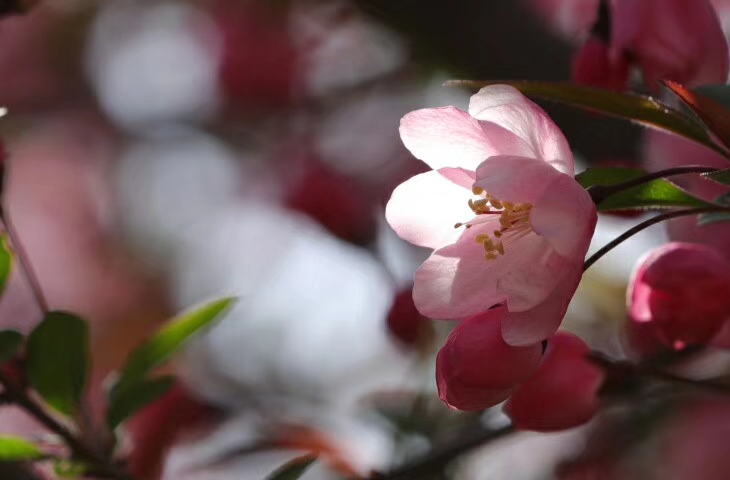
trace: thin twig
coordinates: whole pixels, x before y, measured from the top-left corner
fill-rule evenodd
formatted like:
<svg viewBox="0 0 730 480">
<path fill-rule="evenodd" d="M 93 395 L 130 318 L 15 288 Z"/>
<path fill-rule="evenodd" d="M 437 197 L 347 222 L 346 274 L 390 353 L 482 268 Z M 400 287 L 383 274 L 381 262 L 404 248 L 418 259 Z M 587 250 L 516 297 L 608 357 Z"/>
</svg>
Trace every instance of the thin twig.
<svg viewBox="0 0 730 480">
<path fill-rule="evenodd" d="M 105 458 L 92 447 L 85 444 L 73 434 L 70 430 L 55 419 L 40 405 L 27 395 L 26 391 L 18 386 L 0 372 L 0 383 L 4 388 L 3 395 L 14 404 L 22 408 L 40 423 L 63 439 L 75 458 L 89 463 L 99 477 L 120 480 L 134 480 L 133 477 Z"/>
<path fill-rule="evenodd" d="M 631 237 L 651 226 L 664 221 L 679 217 L 706 213 L 721 212 L 730 212 L 730 208 L 717 206 L 711 207 L 703 207 L 680 210 L 658 215 L 652 218 L 638 224 L 633 227 L 614 239 L 596 252 L 584 262 L 583 271 L 585 271 L 603 256 L 616 247 Z"/>
<path fill-rule="evenodd" d="M 29 282 L 32 292 L 37 303 L 43 314 L 46 314 L 49 310 L 48 304 L 46 300 L 34 269 L 33 269 L 26 251 L 7 212 L 0 211 L 1 216 L 12 245 L 16 252 L 19 263 L 25 274 Z"/>
<path fill-rule="evenodd" d="M 691 166 L 684 166 L 666 169 L 644 175 L 621 183 L 610 185 L 592 185 L 588 190 L 596 206 L 609 197 L 625 190 L 662 178 L 679 175 L 698 173 L 710 173 L 720 170 L 716 168 L 704 166 L 693 165 Z"/>
<path fill-rule="evenodd" d="M 723 394 L 730 395 L 730 385 L 716 382 L 711 380 L 699 380 L 683 377 L 658 369 L 650 363 L 643 363 L 635 364 L 631 362 L 623 360 L 615 360 L 598 351 L 593 351 L 588 354 L 587 358 L 596 365 L 607 371 L 618 369 L 635 376 L 653 379 L 668 383 L 676 384 Z"/>
</svg>

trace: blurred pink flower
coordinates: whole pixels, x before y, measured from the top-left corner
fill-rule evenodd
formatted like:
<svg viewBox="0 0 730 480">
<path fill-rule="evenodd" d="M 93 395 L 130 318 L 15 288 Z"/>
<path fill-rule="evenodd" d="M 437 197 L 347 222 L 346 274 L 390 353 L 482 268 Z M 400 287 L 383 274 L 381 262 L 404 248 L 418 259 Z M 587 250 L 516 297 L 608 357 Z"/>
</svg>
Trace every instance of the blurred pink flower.
<svg viewBox="0 0 730 480">
<path fill-rule="evenodd" d="M 524 345 L 545 339 L 556 330 L 581 276 L 582 263 L 595 226 L 596 211 L 588 193 L 573 180 L 573 158 L 562 133 L 542 110 L 510 86 L 485 87 L 471 99 L 469 114 L 451 107 L 420 110 L 403 117 L 401 135 L 407 147 L 418 157 L 437 170 L 418 175 L 396 188 L 386 210 L 386 217 L 399 236 L 415 244 L 437 249 L 415 274 L 414 299 L 419 310 L 428 317 L 457 319 L 482 312 L 504 301 L 512 314 L 502 327 L 505 340 L 512 345 Z M 477 199 L 468 199 L 470 191 Z"/>
<path fill-rule="evenodd" d="M 240 3 L 218 1 L 213 10 L 223 41 L 223 56 L 220 68 L 220 82 L 225 94 L 234 105 L 242 111 L 258 109 L 279 108 L 286 105 L 292 98 L 295 91 L 303 86 L 302 73 L 298 67 L 299 60 L 295 46 L 287 27 L 286 18 L 280 9 L 270 8 L 263 3 L 255 2 Z"/>
<path fill-rule="evenodd" d="M 655 86 L 659 80 L 668 79 L 690 86 L 726 82 L 728 74 L 728 46 L 716 13 L 709 0 L 613 0 L 611 43 L 613 48 L 628 51 L 642 71 L 645 83 L 650 86 Z"/>
<path fill-rule="evenodd" d="M 530 5 L 562 32 L 573 38 L 587 37 L 586 43 L 575 55 L 572 77 L 578 82 L 616 88 L 621 88 L 619 80 L 623 78 L 623 85 L 628 79 L 628 62 L 640 69 L 648 86 L 655 89 L 659 80 L 667 79 L 691 86 L 725 82 L 728 74 L 728 47 L 717 13 L 709 0 L 584 0 L 529 0 Z"/>
<path fill-rule="evenodd" d="M 430 350 L 431 342 L 435 336 L 429 320 L 419 313 L 414 303 L 412 295 L 412 288 L 407 288 L 398 292 L 395 297 L 387 318 L 387 324 L 389 333 L 403 345 L 409 348 L 413 348 L 417 349 L 422 348 Z"/>
<path fill-rule="evenodd" d="M 586 42 L 573 57 L 571 68 L 571 77 L 574 82 L 581 84 L 599 86 L 614 90 L 623 90 L 629 78 L 630 72 L 630 65 L 628 59 L 625 55 L 614 56 L 606 43 L 599 38 L 591 37 Z"/>
<path fill-rule="evenodd" d="M 661 440 L 659 456 L 652 479 L 671 480 L 679 480 L 691 478 L 706 480 L 725 480 L 730 470 L 730 458 L 727 454 L 726 442 L 730 431 L 730 409 L 725 398 L 704 397 L 694 399 L 680 411 L 674 413 L 665 428 Z"/>
<path fill-rule="evenodd" d="M 701 165 L 724 169 L 730 166 L 727 159 L 705 147 L 677 136 L 653 131 L 646 131 L 644 162 L 649 170 L 655 170 L 690 165 Z M 723 222 L 701 225 L 695 216 L 680 217 L 665 223 L 670 240 L 683 242 L 698 243 L 712 247 L 730 259 L 730 224 Z M 730 191 L 727 187 L 699 175 L 684 175 L 672 178 L 672 181 L 687 189 L 694 195 L 706 200 L 712 201 Z"/>
<path fill-rule="evenodd" d="M 529 378 L 537 368 L 543 352 L 540 343 L 522 347 L 513 347 L 504 342 L 500 333 L 500 322 L 509 314 L 505 306 L 501 306 L 468 318 L 461 322 L 450 335 L 446 343 L 438 353 L 436 365 L 437 386 L 441 400 L 453 408 L 461 410 L 481 410 L 497 404 L 507 399 L 515 386 Z"/>
<path fill-rule="evenodd" d="M 589 361 L 586 356 L 591 350 L 578 336 L 565 332 L 559 332 L 549 339 L 545 354 L 537 372 L 524 383 L 516 387 L 510 399 L 505 406 L 505 411 L 517 428 L 540 431 L 553 431 L 571 428 L 587 422 L 593 417 L 598 407 L 598 391 L 603 381 L 604 374 L 601 369 Z"/>
<path fill-rule="evenodd" d="M 730 317 L 730 263 L 717 251 L 709 247 L 684 243 L 670 243 L 653 251 L 638 265 L 632 276 L 627 293 L 627 297 L 630 321 L 644 325 L 643 333 L 652 335 L 668 347 L 680 349 L 688 345 L 700 345 L 708 343 Z"/>
</svg>

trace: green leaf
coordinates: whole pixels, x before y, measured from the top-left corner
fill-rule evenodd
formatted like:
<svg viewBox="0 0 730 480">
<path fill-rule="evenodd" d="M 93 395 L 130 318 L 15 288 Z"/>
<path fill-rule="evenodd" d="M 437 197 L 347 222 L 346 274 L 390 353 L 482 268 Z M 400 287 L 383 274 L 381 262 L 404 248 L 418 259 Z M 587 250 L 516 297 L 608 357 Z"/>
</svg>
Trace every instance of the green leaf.
<svg viewBox="0 0 730 480">
<path fill-rule="evenodd" d="M 16 437 L 2 435 L 0 438 L 0 461 L 26 461 L 37 460 L 45 458 L 46 456 L 36 445 L 24 439 Z"/>
<path fill-rule="evenodd" d="M 89 376 L 89 335 L 87 322 L 72 313 L 57 311 L 53 311 L 46 314 L 45 318 L 28 337 L 27 348 L 27 373 L 31 385 L 46 402 L 60 412 L 71 415 L 77 411 Z"/>
<path fill-rule="evenodd" d="M 0 236 L 0 293 L 1 295 L 4 291 L 12 273 L 14 261 L 14 254 L 9 244 L 8 235 L 4 234 Z"/>
<path fill-rule="evenodd" d="M 713 172 L 701 174 L 703 176 L 721 184 L 730 185 L 730 169 L 724 169 Z"/>
<path fill-rule="evenodd" d="M 228 297 L 205 304 L 205 305 L 190 312 L 185 313 L 165 325 L 150 339 L 138 347 L 132 352 L 123 368 L 119 379 L 114 386 L 112 392 L 112 397 L 118 395 L 120 391 L 139 381 L 145 377 L 147 373 L 165 362 L 194 336 L 199 333 L 222 315 L 234 302 L 236 298 Z"/>
<path fill-rule="evenodd" d="M 577 182 L 586 189 L 594 185 L 608 186 L 622 183 L 642 176 L 647 173 L 645 170 L 637 168 L 621 167 L 606 167 L 604 168 L 589 168 L 575 176 Z"/>
<path fill-rule="evenodd" d="M 22 344 L 23 340 L 23 335 L 16 331 L 12 330 L 4 330 L 0 332 L 0 365 L 1 365 L 12 359 Z"/>
<path fill-rule="evenodd" d="M 702 226 L 717 223 L 730 221 L 730 212 L 714 212 L 712 213 L 708 213 L 702 214 L 698 216 L 698 225 Z M 715 199 L 715 203 L 719 205 L 726 206 L 730 207 L 730 193 L 722 195 Z"/>
<path fill-rule="evenodd" d="M 296 480 L 300 478 L 313 463 L 317 460 L 317 456 L 308 455 L 298 457 L 288 462 L 270 474 L 265 480 Z"/>
<path fill-rule="evenodd" d="M 137 383 L 133 383 L 123 390 L 116 396 L 112 398 L 107 414 L 107 424 L 112 431 L 114 429 L 136 412 L 165 394 L 175 384 L 175 378 L 170 376 L 163 377 L 147 380 L 143 380 Z"/>
<path fill-rule="evenodd" d="M 602 114 L 629 120 L 644 126 L 661 130 L 679 135 L 701 144 L 730 159 L 728 151 L 715 143 L 706 131 L 701 122 L 651 97 L 630 93 L 623 93 L 562 82 L 500 81 L 482 81 L 454 80 L 445 83 L 446 86 L 461 86 L 477 88 L 495 84 L 509 84 L 530 97 L 543 99 Z"/>
<path fill-rule="evenodd" d="M 683 207 L 706 207 L 712 204 L 691 195 L 687 192 L 666 179 L 658 179 L 619 192 L 606 198 L 598 204 L 597 209 L 600 211 L 661 209 Z M 632 180 L 645 174 L 644 170 L 629 168 L 596 168 L 587 170 L 576 176 L 576 181 L 586 188 L 596 185 L 609 186 Z"/>
<path fill-rule="evenodd" d="M 64 459 L 59 459 L 54 462 L 54 472 L 57 477 L 76 479 L 81 477 L 89 470 L 89 466 L 81 462 Z"/>
</svg>

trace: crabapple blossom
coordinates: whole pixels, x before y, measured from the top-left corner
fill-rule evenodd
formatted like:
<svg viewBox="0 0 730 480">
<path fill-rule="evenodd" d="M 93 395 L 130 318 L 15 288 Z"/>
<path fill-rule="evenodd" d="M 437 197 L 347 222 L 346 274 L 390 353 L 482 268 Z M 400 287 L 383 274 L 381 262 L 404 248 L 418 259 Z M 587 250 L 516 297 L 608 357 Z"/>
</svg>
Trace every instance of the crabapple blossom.
<svg viewBox="0 0 730 480">
<path fill-rule="evenodd" d="M 583 340 L 572 334 L 565 332 L 559 332 L 550 338 L 542 361 L 536 373 L 525 382 L 514 389 L 512 396 L 505 406 L 505 413 L 510 417 L 517 428 L 541 431 L 553 431 L 571 428 L 586 422 L 592 418 L 598 407 L 598 398 L 597 393 L 603 381 L 603 371 L 586 358 L 590 350 Z"/>
<path fill-rule="evenodd" d="M 511 345 L 526 345 L 548 338 L 557 328 L 581 276 L 582 265 L 596 222 L 596 209 L 589 195 L 573 178 L 573 157 L 562 133 L 543 111 L 512 87 L 499 85 L 484 88 L 470 99 L 469 114 L 452 107 L 419 110 L 404 116 L 401 125 L 401 137 L 411 152 L 436 170 L 417 175 L 396 188 L 386 209 L 386 217 L 393 228 L 404 240 L 436 250 L 415 273 L 414 296 L 416 306 L 426 317 L 458 319 L 482 312 L 504 301 L 511 314 L 503 321 L 503 336 Z"/>
<path fill-rule="evenodd" d="M 495 405 L 507 399 L 515 386 L 524 381 L 536 371 L 542 355 L 542 346 L 538 343 L 522 347 L 514 347 L 505 343 L 500 333 L 500 324 L 503 318 L 509 314 L 506 307 L 502 305 L 495 308 L 463 320 L 452 332 L 437 356 L 436 367 L 437 384 L 440 398 L 451 407 L 460 410 L 481 410 Z"/>
<path fill-rule="evenodd" d="M 718 251 L 706 246 L 683 243 L 670 243 L 651 252 L 637 267 L 632 276 L 627 295 L 630 321 L 635 323 L 644 334 L 651 334 L 662 343 L 670 348 L 681 349 L 688 345 L 701 345 L 710 342 L 730 316 L 730 264 Z"/>
</svg>

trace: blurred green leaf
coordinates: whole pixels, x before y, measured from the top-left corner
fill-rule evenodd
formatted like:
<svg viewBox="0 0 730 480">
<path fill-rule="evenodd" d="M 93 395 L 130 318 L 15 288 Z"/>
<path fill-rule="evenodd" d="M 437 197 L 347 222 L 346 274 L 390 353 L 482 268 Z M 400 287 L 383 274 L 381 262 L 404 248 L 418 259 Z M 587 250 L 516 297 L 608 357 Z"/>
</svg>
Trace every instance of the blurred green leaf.
<svg viewBox="0 0 730 480">
<path fill-rule="evenodd" d="M 27 374 L 31 385 L 46 402 L 60 412 L 70 415 L 76 412 L 88 380 L 89 370 L 89 335 L 87 322 L 72 313 L 60 311 L 53 311 L 46 314 L 45 318 L 28 337 L 27 348 Z"/>
<path fill-rule="evenodd" d="M 576 181 L 585 188 L 595 185 L 605 186 L 619 184 L 642 176 L 647 173 L 645 170 L 637 168 L 619 167 L 605 167 L 603 168 L 589 168 L 575 176 Z"/>
<path fill-rule="evenodd" d="M 54 472 L 57 477 L 64 478 L 70 478 L 74 479 L 82 477 L 88 469 L 87 465 L 83 463 L 64 459 L 58 459 L 54 464 Z"/>
<path fill-rule="evenodd" d="M 730 169 L 719 170 L 714 172 L 701 174 L 703 176 L 721 184 L 730 185 Z"/>
<path fill-rule="evenodd" d="M 692 91 L 675 82 L 665 80 L 663 84 L 676 95 L 699 117 L 709 130 L 713 132 L 726 147 L 730 146 L 730 110 L 703 92 L 711 92 L 718 92 L 718 86 L 714 86 L 712 90 L 700 90 Z M 723 96 L 727 96 L 727 92 L 723 92 Z"/>
<path fill-rule="evenodd" d="M 12 359 L 22 344 L 23 340 L 23 335 L 16 331 L 12 330 L 4 330 L 0 332 L 0 365 L 1 365 Z"/>
<path fill-rule="evenodd" d="M 693 196 L 676 185 L 665 179 L 657 179 L 619 192 L 606 198 L 598 204 L 597 209 L 601 211 L 630 210 L 642 210 L 684 207 L 706 207 L 712 204 Z M 647 173 L 640 169 L 617 167 L 619 168 L 595 168 L 586 170 L 575 177 L 579 184 L 586 188 L 596 185 L 605 186 L 616 185 L 639 177 Z"/>
<path fill-rule="evenodd" d="M 317 460 L 317 456 L 308 455 L 298 457 L 288 462 L 270 474 L 265 480 L 296 480 L 300 478 L 313 463 Z"/>
<path fill-rule="evenodd" d="M 175 383 L 175 378 L 170 376 L 165 376 L 153 379 L 144 380 L 131 384 L 123 390 L 116 396 L 111 398 L 111 402 L 107 414 L 107 424 L 112 431 L 114 429 L 136 412 L 165 394 Z"/>
<path fill-rule="evenodd" d="M 0 438 L 0 461 L 27 461 L 45 458 L 46 456 L 36 445 L 22 438 L 1 435 Z"/>
<path fill-rule="evenodd" d="M 730 221 L 730 212 L 716 212 L 712 213 L 708 213 L 702 214 L 698 216 L 698 225 L 702 226 L 721 222 L 725 222 Z M 730 193 L 722 195 L 715 199 L 715 203 L 721 205 L 725 206 L 730 207 Z"/>
<path fill-rule="evenodd" d="M 122 390 L 142 380 L 147 373 L 165 362 L 194 336 L 220 317 L 234 302 L 236 298 L 226 297 L 206 304 L 194 310 L 181 315 L 164 326 L 150 339 L 138 347 L 132 352 L 123 368 L 119 378 L 112 390 L 112 397 L 119 395 Z"/>
<path fill-rule="evenodd" d="M 9 244 L 8 235 L 4 234 L 0 236 L 0 295 L 4 292 L 12 272 L 14 261 L 14 254 Z"/>
<path fill-rule="evenodd" d="M 701 122 L 651 97 L 630 93 L 617 92 L 563 82 L 501 81 L 485 81 L 453 80 L 445 83 L 446 86 L 459 86 L 477 88 L 497 84 L 507 84 L 513 86 L 529 97 L 544 99 L 605 115 L 629 120 L 644 126 L 677 134 L 701 144 L 730 159 L 730 153 L 711 139 Z"/>
<path fill-rule="evenodd" d="M 726 109 L 730 111 L 730 85 L 724 84 L 716 84 L 714 85 L 706 85 L 693 89 L 693 91 L 711 99 Z"/>
</svg>

